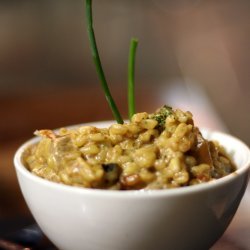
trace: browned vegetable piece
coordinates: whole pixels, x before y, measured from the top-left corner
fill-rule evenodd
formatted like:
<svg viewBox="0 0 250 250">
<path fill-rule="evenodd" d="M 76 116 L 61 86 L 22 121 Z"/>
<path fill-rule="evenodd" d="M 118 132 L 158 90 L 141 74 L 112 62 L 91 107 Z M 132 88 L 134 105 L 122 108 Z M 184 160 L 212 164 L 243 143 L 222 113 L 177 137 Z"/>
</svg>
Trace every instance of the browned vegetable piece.
<svg viewBox="0 0 250 250">
<path fill-rule="evenodd" d="M 104 172 L 104 180 L 106 184 L 111 185 L 115 184 L 119 179 L 120 175 L 122 171 L 121 167 L 117 164 L 115 163 L 110 163 L 106 164 L 102 164 L 102 165 Z"/>
<path fill-rule="evenodd" d="M 197 137 L 197 146 L 194 153 L 195 157 L 198 161 L 199 165 L 201 163 L 209 164 L 207 165 L 213 166 L 213 160 L 211 155 L 210 148 L 208 141 L 203 138 L 200 132 L 198 132 Z"/>
</svg>

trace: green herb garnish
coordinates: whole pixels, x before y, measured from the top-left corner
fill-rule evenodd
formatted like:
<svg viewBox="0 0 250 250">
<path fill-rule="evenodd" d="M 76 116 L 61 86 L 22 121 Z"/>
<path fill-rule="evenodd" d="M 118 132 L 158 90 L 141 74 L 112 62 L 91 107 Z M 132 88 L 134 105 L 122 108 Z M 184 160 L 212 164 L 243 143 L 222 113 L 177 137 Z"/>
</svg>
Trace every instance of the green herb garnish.
<svg viewBox="0 0 250 250">
<path fill-rule="evenodd" d="M 134 82 L 135 68 L 135 57 L 138 40 L 134 38 L 132 38 L 130 44 L 129 58 L 128 65 L 128 107 L 129 119 L 131 120 L 132 117 L 135 113 L 135 86 Z"/>
<path fill-rule="evenodd" d="M 102 66 L 97 47 L 96 42 L 93 26 L 92 7 L 92 0 L 86 0 L 86 12 L 87 30 L 90 42 L 92 56 L 94 61 L 99 78 L 101 82 L 101 85 L 104 91 L 105 95 L 107 101 L 117 122 L 117 123 L 124 124 L 123 120 L 115 103 L 110 92 L 106 79 Z"/>
<path fill-rule="evenodd" d="M 153 114 L 149 117 L 152 119 L 155 119 L 158 123 L 158 127 L 161 131 L 162 130 L 165 128 L 165 123 L 166 119 L 169 115 L 173 114 L 173 110 L 172 107 L 170 107 L 166 105 L 165 105 L 159 109 Z"/>
</svg>

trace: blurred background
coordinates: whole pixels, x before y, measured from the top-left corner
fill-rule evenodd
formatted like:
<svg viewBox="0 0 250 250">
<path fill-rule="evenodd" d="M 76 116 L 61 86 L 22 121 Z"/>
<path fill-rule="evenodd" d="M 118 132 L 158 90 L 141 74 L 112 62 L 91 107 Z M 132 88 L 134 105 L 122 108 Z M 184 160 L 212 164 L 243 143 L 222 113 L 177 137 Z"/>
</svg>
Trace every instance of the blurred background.
<svg viewBox="0 0 250 250">
<path fill-rule="evenodd" d="M 124 117 L 127 113 L 126 95 L 127 73 L 127 62 L 130 38 L 136 36 L 139 40 L 136 62 L 136 81 L 137 111 L 153 112 L 159 106 L 167 104 L 193 112 L 198 125 L 227 131 L 250 144 L 250 117 L 249 113 L 250 101 L 250 55 L 250 1 L 244 0 L 112 0 L 99 1 L 93 1 L 95 31 L 102 61 L 111 90 Z M 33 131 L 38 128 L 54 128 L 66 125 L 112 118 L 104 97 L 93 65 L 85 26 L 84 1 L 80 0 L 0 0 L 0 173 L 0 216 L 24 214 L 28 213 L 18 188 L 12 162 L 13 155 L 17 147 L 25 140 L 32 136 Z M 14 202 L 20 200 L 17 210 Z"/>
<path fill-rule="evenodd" d="M 167 92 L 168 88 L 185 88 L 189 85 L 196 85 L 202 88 L 208 96 L 219 115 L 231 132 L 249 143 L 250 137 L 248 130 L 250 122 L 249 109 L 250 78 L 249 69 L 250 58 L 249 54 L 250 40 L 250 2 L 246 0 L 183 0 L 170 1 L 156 0 L 137 0 L 131 1 L 108 0 L 94 2 L 95 30 L 102 60 L 110 86 L 116 88 L 121 88 L 126 91 L 127 67 L 127 61 L 130 38 L 134 36 L 139 38 L 139 46 L 137 55 L 136 80 L 141 91 L 150 87 L 156 91 L 163 88 Z M 0 86 L 1 114 L 5 115 L 0 126 L 1 135 L 5 133 L 5 127 L 17 125 L 16 119 L 21 117 L 13 117 L 4 110 L 5 105 L 11 105 L 3 102 L 9 98 L 18 98 L 39 96 L 49 93 L 75 90 L 99 84 L 92 61 L 85 27 L 84 0 L 45 0 L 41 1 L 23 0 L 14 0 L 8 1 L 0 0 Z M 176 96 L 176 104 L 181 103 L 183 99 Z M 82 119 L 85 122 L 85 114 L 81 113 Z M 40 101 L 47 101 L 45 97 Z M 27 111 L 23 110 L 24 116 Z"/>
</svg>

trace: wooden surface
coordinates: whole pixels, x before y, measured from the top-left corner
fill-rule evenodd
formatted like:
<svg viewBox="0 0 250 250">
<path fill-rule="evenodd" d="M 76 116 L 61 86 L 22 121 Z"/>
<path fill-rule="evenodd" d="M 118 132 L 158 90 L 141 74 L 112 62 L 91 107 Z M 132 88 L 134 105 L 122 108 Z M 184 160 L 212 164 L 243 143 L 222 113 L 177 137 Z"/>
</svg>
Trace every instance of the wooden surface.
<svg viewBox="0 0 250 250">
<path fill-rule="evenodd" d="M 17 181 L 12 161 L 15 151 L 20 144 L 31 137 L 33 133 L 36 129 L 61 127 L 67 125 L 93 121 L 112 119 L 112 116 L 100 89 L 95 87 L 90 87 L 56 91 L 46 91 L 29 94 L 0 98 L 0 113 L 1 117 L 0 128 L 0 221 L 10 219 L 11 222 L 15 218 L 31 218 L 29 211 L 22 197 Z M 250 186 L 247 191 L 235 217 L 228 229 L 221 239 L 216 243 L 212 250 L 250 250 Z M 137 90 L 138 95 L 137 100 L 137 110 L 151 112 L 155 110 L 158 106 L 163 105 L 159 101 L 156 94 L 149 88 L 144 88 L 144 90 Z M 126 117 L 127 110 L 126 99 L 126 89 L 113 89 L 115 98 L 123 116 Z M 4 232 L 5 228 L 0 223 L 0 231 Z"/>
</svg>

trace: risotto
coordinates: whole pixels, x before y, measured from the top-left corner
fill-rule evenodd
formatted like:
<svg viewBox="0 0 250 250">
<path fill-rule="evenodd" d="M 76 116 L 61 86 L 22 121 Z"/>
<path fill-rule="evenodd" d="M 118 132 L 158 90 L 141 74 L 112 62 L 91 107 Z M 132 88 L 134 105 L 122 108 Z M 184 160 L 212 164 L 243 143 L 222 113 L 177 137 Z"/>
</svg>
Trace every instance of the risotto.
<svg viewBox="0 0 250 250">
<path fill-rule="evenodd" d="M 217 142 L 205 140 L 198 128 L 194 125 L 191 113 L 164 106 L 151 115 L 145 112 L 135 114 L 130 122 L 122 124 L 114 124 L 107 128 L 99 128 L 91 126 L 82 126 L 70 129 L 63 128 L 56 132 L 49 130 L 36 131 L 35 134 L 42 137 L 37 145 L 27 148 L 23 156 L 24 165 L 33 173 L 48 180 L 69 185 L 100 189 L 132 190 L 143 189 L 165 189 L 193 185 L 206 182 L 220 178 L 229 174 L 235 170 L 234 165 L 222 147 Z"/>
</svg>

